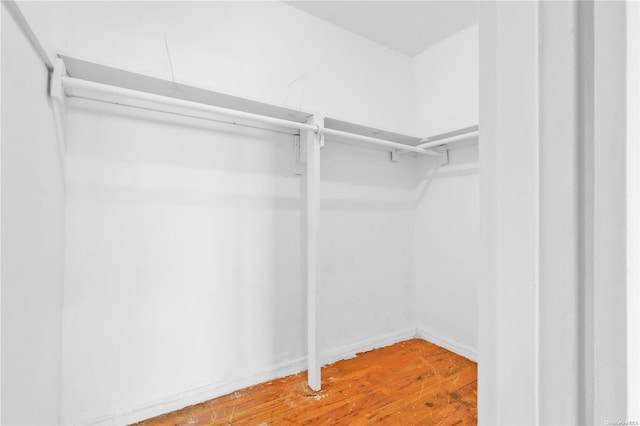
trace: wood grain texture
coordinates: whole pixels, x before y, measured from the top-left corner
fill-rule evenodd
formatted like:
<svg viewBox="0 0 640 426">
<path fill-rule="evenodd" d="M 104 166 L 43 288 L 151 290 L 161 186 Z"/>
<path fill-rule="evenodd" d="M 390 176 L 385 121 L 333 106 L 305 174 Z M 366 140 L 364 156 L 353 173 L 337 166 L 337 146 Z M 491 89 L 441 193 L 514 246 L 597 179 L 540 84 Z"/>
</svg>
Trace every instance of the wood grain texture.
<svg viewBox="0 0 640 426">
<path fill-rule="evenodd" d="M 421 339 L 413 339 L 360 354 L 353 358 L 322 367 L 322 390 L 314 393 L 306 384 L 306 373 L 288 376 L 248 388 L 190 407 L 138 423 L 145 426 L 208 425 L 358 425 L 378 424 L 403 425 L 477 425 L 477 363 Z"/>
</svg>

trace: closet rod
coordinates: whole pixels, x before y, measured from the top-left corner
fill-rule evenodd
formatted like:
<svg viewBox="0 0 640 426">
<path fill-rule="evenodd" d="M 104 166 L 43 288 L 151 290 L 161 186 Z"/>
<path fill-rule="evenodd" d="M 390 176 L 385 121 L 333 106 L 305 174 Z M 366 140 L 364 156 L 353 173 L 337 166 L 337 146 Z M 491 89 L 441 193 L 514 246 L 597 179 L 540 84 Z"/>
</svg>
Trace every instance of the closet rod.
<svg viewBox="0 0 640 426">
<path fill-rule="evenodd" d="M 432 141 L 427 141 L 424 143 L 417 145 L 416 147 L 424 148 L 426 149 L 443 145 L 450 143 L 455 142 L 477 136 L 479 136 L 479 130 L 475 130 L 468 133 L 453 136 Z"/>
<path fill-rule="evenodd" d="M 433 156 L 440 157 L 441 153 L 416 146 L 407 145 L 389 141 L 371 137 L 328 128 L 324 128 L 323 133 L 326 136 L 330 136 L 343 137 L 361 141 L 364 142 L 368 142 L 387 147 L 397 149 L 404 151 L 410 151 Z"/>
<path fill-rule="evenodd" d="M 331 136 L 342 137 L 399 150 L 414 152 L 425 155 L 440 156 L 440 153 L 423 148 L 357 134 L 326 128 L 320 128 L 314 125 L 231 109 L 160 95 L 99 83 L 63 76 L 61 80 L 64 89 L 82 89 L 131 98 L 144 101 L 148 101 L 168 106 L 185 108 L 250 120 L 303 131 L 310 131 Z M 75 95 L 67 93 L 70 97 Z"/>
<path fill-rule="evenodd" d="M 83 89 L 97 91 L 103 93 L 131 98 L 160 104 L 173 107 L 179 107 L 243 119 L 247 119 L 273 125 L 300 130 L 313 131 L 317 131 L 318 127 L 314 125 L 303 123 L 236 110 L 165 96 L 109 85 L 68 77 L 62 77 L 62 84 L 65 89 L 70 88 Z M 67 94 L 73 97 L 73 94 Z"/>
</svg>

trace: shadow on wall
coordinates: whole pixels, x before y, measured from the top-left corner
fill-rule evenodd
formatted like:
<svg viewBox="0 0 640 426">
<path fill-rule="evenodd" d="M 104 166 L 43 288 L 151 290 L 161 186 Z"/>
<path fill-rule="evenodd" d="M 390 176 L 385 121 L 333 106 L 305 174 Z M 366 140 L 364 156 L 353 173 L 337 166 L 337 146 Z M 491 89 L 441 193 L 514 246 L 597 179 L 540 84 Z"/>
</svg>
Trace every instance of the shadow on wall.
<svg viewBox="0 0 640 426">
<path fill-rule="evenodd" d="M 300 209 L 300 192 L 296 181 L 302 178 L 293 174 L 293 135 L 278 133 L 185 117 L 77 99 L 71 99 L 71 117 L 87 122 L 85 126 L 74 126 L 68 157 L 70 173 L 68 185 L 72 197 L 90 200 L 109 199 L 117 202 L 192 206 L 293 209 Z M 413 184 L 410 168 L 403 164 L 389 162 L 387 152 L 329 143 L 323 148 L 321 208 L 329 210 L 404 210 L 412 208 Z M 96 133 L 108 133 L 108 137 L 96 137 Z M 154 131 L 149 131 L 149 123 L 153 123 Z"/>
<path fill-rule="evenodd" d="M 79 416 L 74 407 L 85 407 L 88 413 L 104 412 L 107 404 L 114 407 L 142 406 L 182 390 L 223 383 L 302 358 L 305 353 L 305 298 L 300 257 L 302 177 L 293 174 L 292 136 L 79 100 L 69 111 L 67 227 L 67 256 L 64 311 L 64 416 Z M 324 283 L 332 298 L 319 296 L 325 325 L 319 338 L 324 350 L 401 329 L 415 322 L 410 317 L 411 270 L 410 263 L 413 200 L 415 188 L 413 161 L 391 163 L 387 152 L 330 144 L 323 151 L 322 187 Z"/>
<path fill-rule="evenodd" d="M 425 157 L 419 161 L 417 171 L 419 182 L 413 207 L 417 207 L 421 202 L 434 180 L 441 179 L 478 175 L 479 171 L 479 162 L 478 137 L 457 144 L 453 149 L 449 149 L 449 163 L 445 165 L 440 165 L 437 159 Z"/>
</svg>

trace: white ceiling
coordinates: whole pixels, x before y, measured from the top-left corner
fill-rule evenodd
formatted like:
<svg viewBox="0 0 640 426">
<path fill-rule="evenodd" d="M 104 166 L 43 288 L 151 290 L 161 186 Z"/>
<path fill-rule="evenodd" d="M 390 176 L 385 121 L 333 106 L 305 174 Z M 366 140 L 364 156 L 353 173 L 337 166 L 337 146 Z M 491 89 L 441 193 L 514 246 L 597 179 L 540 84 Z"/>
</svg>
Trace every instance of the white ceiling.
<svg viewBox="0 0 640 426">
<path fill-rule="evenodd" d="M 472 25 L 477 22 L 477 1 L 460 1 L 450 0 L 448 1 L 284 1 L 289 5 L 373 41 L 410 56 L 414 56 L 436 43 Z"/>
</svg>

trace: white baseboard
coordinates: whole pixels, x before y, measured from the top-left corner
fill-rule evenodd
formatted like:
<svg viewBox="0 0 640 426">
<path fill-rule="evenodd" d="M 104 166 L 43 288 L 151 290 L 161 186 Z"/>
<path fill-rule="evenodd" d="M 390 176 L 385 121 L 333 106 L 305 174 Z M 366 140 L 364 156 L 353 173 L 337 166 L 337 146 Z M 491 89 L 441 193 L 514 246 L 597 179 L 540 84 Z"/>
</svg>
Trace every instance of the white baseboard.
<svg viewBox="0 0 640 426">
<path fill-rule="evenodd" d="M 196 404 L 230 393 L 236 390 L 262 383 L 276 378 L 299 373 L 306 370 L 306 357 L 304 357 L 274 366 L 257 372 L 192 389 L 151 402 L 127 409 L 114 412 L 102 417 L 90 419 L 79 424 L 99 426 L 130 424 Z M 412 328 L 364 340 L 357 343 L 330 350 L 319 355 L 323 365 L 331 363 L 354 356 L 358 353 L 393 344 L 405 340 L 416 337 L 416 329 Z"/>
<path fill-rule="evenodd" d="M 168 397 L 125 410 L 121 410 L 102 417 L 89 420 L 81 423 L 86 425 L 99 426 L 130 424 L 212 399 L 246 387 L 254 385 L 280 377 L 299 373 L 306 370 L 306 357 L 284 363 L 253 373 L 185 391 Z M 417 337 L 435 344 L 471 360 L 477 361 L 477 351 L 469 347 L 422 328 L 416 329 L 412 328 L 379 336 L 330 350 L 320 354 L 320 362 L 324 365 L 352 357 L 359 353 L 386 346 L 409 339 Z"/>
<path fill-rule="evenodd" d="M 89 420 L 79 423 L 84 425 L 99 426 L 130 424 L 154 417 L 225 395 L 234 391 L 277 378 L 299 373 L 306 370 L 306 358 L 301 358 L 273 366 L 260 371 L 195 388 L 154 401 L 124 410 L 119 410 L 102 417 Z"/>
<path fill-rule="evenodd" d="M 416 337 L 416 329 L 412 328 L 401 331 L 390 333 L 380 336 L 378 336 L 352 344 L 344 346 L 324 352 L 320 356 L 320 360 L 323 366 L 337 361 L 354 357 L 358 353 L 364 352 L 378 348 L 391 345 L 398 342 Z"/>
<path fill-rule="evenodd" d="M 478 358 L 476 349 L 460 343 L 453 340 L 430 331 L 420 326 L 417 330 L 417 337 L 430 342 L 473 361 L 476 362 Z"/>
</svg>

